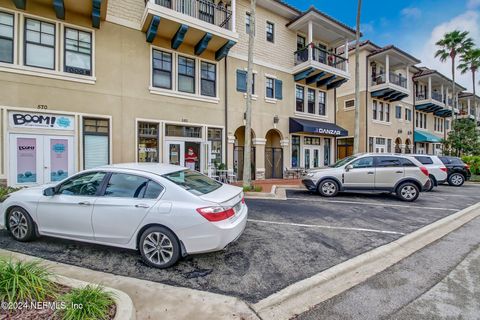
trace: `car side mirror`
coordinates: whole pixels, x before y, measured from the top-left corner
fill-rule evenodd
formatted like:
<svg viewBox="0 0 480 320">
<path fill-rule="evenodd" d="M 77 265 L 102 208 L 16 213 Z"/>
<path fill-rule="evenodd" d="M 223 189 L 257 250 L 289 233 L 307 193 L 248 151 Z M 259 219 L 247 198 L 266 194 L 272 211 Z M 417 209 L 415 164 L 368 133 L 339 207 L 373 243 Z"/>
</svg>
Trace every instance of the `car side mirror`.
<svg viewBox="0 0 480 320">
<path fill-rule="evenodd" d="M 350 164 L 345 167 L 346 172 L 347 172 L 353 169 L 353 165 Z"/>
<path fill-rule="evenodd" d="M 46 196 L 50 197 L 55 195 L 56 192 L 55 187 L 50 187 L 48 188 L 43 191 L 43 195 Z"/>
</svg>

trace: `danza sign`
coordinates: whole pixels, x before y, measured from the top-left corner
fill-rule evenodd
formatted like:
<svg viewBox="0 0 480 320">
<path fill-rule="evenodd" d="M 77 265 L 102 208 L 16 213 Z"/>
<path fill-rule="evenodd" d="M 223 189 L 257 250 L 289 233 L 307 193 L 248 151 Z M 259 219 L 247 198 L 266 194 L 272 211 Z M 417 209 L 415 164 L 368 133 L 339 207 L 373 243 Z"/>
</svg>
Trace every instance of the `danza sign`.
<svg viewBox="0 0 480 320">
<path fill-rule="evenodd" d="M 9 123 L 11 127 L 20 128 L 38 128 L 60 130 L 74 130 L 74 117 L 70 116 L 51 114 L 37 113 L 11 112 L 9 112 Z"/>
</svg>

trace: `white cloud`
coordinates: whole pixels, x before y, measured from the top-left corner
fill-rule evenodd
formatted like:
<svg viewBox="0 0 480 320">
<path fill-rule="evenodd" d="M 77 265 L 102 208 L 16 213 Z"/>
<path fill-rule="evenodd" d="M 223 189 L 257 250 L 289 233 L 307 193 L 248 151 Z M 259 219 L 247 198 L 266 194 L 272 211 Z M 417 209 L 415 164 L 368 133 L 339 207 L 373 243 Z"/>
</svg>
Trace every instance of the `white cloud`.
<svg viewBox="0 0 480 320">
<path fill-rule="evenodd" d="M 361 31 L 364 35 L 365 37 L 365 34 L 369 34 L 374 32 L 374 27 L 373 22 L 371 22 L 367 23 L 361 24 Z"/>
<path fill-rule="evenodd" d="M 421 17 L 422 13 L 422 12 L 419 8 L 415 7 L 407 7 L 403 9 L 402 8 L 401 13 L 402 15 L 407 18 L 412 18 L 417 19 Z M 469 0 L 472 1 L 480 1 L 478 0 Z"/>
<path fill-rule="evenodd" d="M 438 49 L 435 43 L 443 37 L 445 33 L 458 29 L 462 31 L 469 31 L 476 44 L 480 46 L 480 16 L 479 12 L 472 11 L 468 11 L 458 16 L 453 18 L 449 21 L 443 23 L 435 27 L 432 31 L 428 40 L 424 44 L 414 48 L 411 52 L 423 62 L 420 64 L 438 71 L 450 78 L 451 76 L 451 63 L 448 61 L 444 63 L 440 62 L 438 58 L 435 58 L 435 53 Z M 470 91 L 472 90 L 471 74 L 467 73 L 462 76 L 459 71 L 456 71 L 456 81 L 466 88 Z M 480 92 L 480 87 L 477 83 L 477 92 Z M 473 0 L 478 2 L 480 0 Z M 415 48 L 419 48 L 416 51 Z"/>
<path fill-rule="evenodd" d="M 471 10 L 476 9 L 476 8 L 480 7 L 480 0 L 469 0 L 467 3 L 467 8 Z"/>
</svg>

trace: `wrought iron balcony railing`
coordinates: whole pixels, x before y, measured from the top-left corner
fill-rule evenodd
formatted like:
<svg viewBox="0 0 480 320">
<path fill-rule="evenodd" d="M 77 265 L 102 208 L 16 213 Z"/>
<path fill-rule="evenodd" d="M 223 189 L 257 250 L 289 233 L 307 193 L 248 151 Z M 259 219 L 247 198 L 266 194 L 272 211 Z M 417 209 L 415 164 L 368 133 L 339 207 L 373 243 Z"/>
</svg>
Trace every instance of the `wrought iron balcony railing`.
<svg viewBox="0 0 480 320">
<path fill-rule="evenodd" d="M 313 44 L 309 44 L 308 46 L 295 52 L 294 55 L 295 61 L 295 65 L 298 65 L 307 61 L 311 60 L 333 67 L 342 71 L 346 71 L 348 61 L 343 57 L 332 52 L 330 52 Z M 312 50 L 312 55 L 311 59 L 309 59 L 309 46 Z"/>
</svg>

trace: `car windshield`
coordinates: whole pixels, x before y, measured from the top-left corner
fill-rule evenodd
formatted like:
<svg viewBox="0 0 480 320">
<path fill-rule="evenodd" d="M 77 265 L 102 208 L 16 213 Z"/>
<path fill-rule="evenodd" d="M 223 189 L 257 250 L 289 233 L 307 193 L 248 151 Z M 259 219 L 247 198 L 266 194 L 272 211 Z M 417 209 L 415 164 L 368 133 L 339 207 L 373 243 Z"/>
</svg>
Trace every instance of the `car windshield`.
<svg viewBox="0 0 480 320">
<path fill-rule="evenodd" d="M 214 191 L 222 186 L 222 184 L 198 172 L 190 170 L 184 170 L 167 174 L 162 176 L 165 178 L 186 190 L 195 195 L 202 195 L 207 194 Z"/>
<path fill-rule="evenodd" d="M 328 166 L 334 168 L 338 168 L 357 158 L 359 156 L 351 156 L 344 158 L 338 161 L 335 164 Z"/>
</svg>

